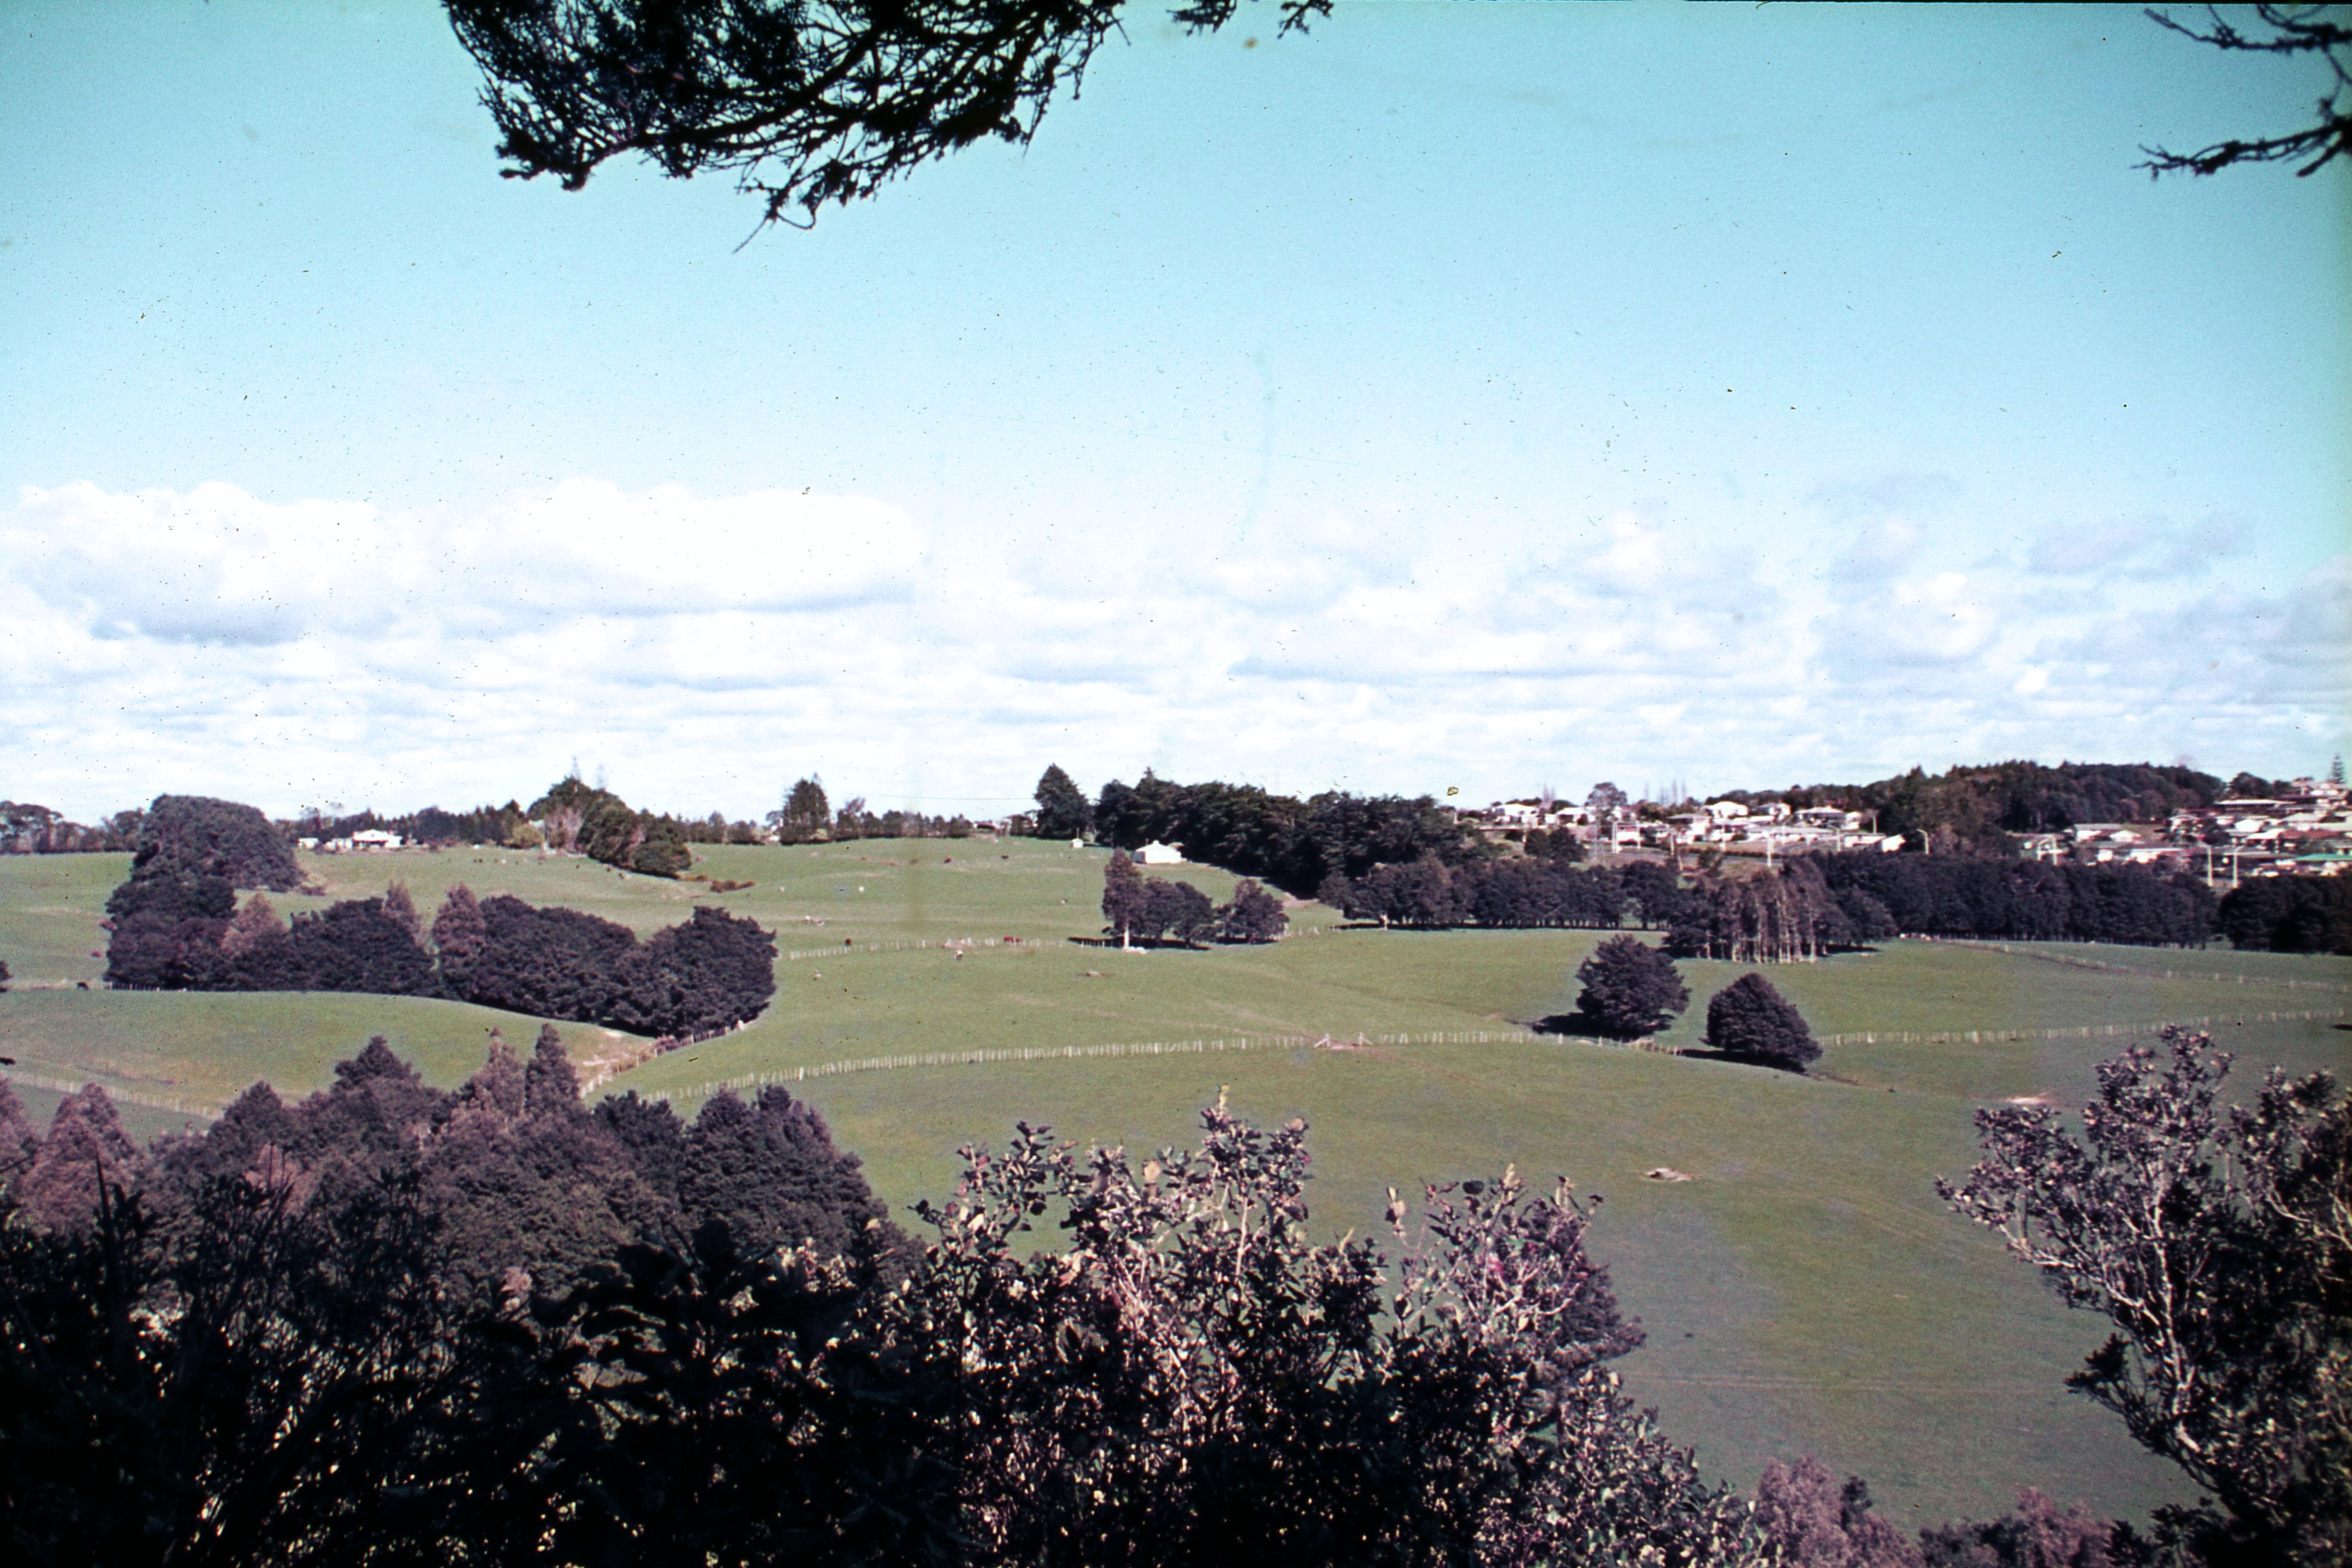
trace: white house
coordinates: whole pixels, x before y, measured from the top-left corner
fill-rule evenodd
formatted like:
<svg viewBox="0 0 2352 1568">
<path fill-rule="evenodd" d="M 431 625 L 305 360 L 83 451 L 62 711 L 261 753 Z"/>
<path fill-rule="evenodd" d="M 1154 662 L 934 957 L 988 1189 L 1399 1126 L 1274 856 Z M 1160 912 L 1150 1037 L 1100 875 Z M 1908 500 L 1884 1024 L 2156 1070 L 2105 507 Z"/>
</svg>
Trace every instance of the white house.
<svg viewBox="0 0 2352 1568">
<path fill-rule="evenodd" d="M 404 841 L 400 835 L 387 830 L 359 830 L 350 837 L 353 849 L 380 851 L 399 849 L 404 847 Z"/>
<path fill-rule="evenodd" d="M 1176 865 L 1184 863 L 1181 850 L 1154 839 L 1137 852 L 1134 858 L 1143 865 Z"/>
</svg>

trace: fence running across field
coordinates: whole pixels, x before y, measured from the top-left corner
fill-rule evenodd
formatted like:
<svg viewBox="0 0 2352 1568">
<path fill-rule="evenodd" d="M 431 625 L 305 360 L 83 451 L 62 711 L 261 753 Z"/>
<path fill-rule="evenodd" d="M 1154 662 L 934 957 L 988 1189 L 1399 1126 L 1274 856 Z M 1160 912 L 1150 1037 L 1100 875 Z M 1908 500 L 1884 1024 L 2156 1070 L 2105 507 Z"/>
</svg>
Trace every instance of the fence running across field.
<svg viewBox="0 0 2352 1568">
<path fill-rule="evenodd" d="M 834 946 L 784 952 L 781 956 L 787 961 L 918 950 L 975 950 L 1035 948 L 1046 945 L 1039 939 L 971 938 L 857 942 L 854 938 Z"/>
<path fill-rule="evenodd" d="M 1874 1031 L 1818 1036 L 1817 1042 L 1825 1047 L 1873 1044 L 1935 1044 L 2116 1037 L 2155 1034 L 2168 1026 L 2204 1029 L 2220 1023 L 2239 1024 L 2341 1020 L 2348 1016 L 2347 1008 L 2292 1012 L 2271 1011 L 2169 1019 L 2146 1023 L 2104 1025 L 2038 1029 L 1985 1029 L 1926 1032 L 1902 1031 Z"/>
<path fill-rule="evenodd" d="M 212 1121 L 219 1120 L 223 1108 L 209 1101 L 123 1089 L 90 1077 L 59 1077 L 11 1068 L 0 1068 L 0 1076 L 10 1083 L 69 1094 L 76 1092 L 90 1082 L 100 1082 L 111 1100 Z"/>
<path fill-rule="evenodd" d="M 1988 941 L 1929 936 L 1912 939 L 2003 953 L 2069 967 L 2148 978 L 2177 979 L 2212 984 L 2266 986 L 2352 994 L 2352 984 L 2325 981 L 2173 969 L 2151 970 Z"/>
<path fill-rule="evenodd" d="M 1477 1031 L 1366 1034 L 1345 1038 L 1329 1036 L 1248 1036 L 1181 1041 L 1125 1042 L 1083 1046 L 990 1048 L 902 1054 L 847 1059 L 751 1073 L 651 1095 L 656 1100 L 698 1100 L 724 1089 L 736 1090 L 858 1073 L 911 1068 L 1037 1061 L 1228 1053 L 1315 1048 L 1346 1050 L 1374 1047 L 1525 1043 L 1543 1037 L 1530 1031 Z"/>
</svg>

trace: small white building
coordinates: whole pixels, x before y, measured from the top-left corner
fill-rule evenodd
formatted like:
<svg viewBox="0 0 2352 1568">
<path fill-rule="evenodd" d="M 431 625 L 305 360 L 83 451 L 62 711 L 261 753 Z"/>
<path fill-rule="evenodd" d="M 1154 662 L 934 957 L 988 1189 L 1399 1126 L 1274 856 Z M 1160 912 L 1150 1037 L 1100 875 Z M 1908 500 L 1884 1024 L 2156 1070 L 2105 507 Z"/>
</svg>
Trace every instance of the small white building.
<svg viewBox="0 0 2352 1568">
<path fill-rule="evenodd" d="M 1181 849 L 1155 840 L 1144 846 L 1133 858 L 1143 865 L 1178 865 L 1185 863 Z"/>
<path fill-rule="evenodd" d="M 382 851 L 395 850 L 404 847 L 404 841 L 400 835 L 388 830 L 375 829 L 357 831 L 351 836 L 351 844 L 354 849 L 364 851 Z"/>
</svg>

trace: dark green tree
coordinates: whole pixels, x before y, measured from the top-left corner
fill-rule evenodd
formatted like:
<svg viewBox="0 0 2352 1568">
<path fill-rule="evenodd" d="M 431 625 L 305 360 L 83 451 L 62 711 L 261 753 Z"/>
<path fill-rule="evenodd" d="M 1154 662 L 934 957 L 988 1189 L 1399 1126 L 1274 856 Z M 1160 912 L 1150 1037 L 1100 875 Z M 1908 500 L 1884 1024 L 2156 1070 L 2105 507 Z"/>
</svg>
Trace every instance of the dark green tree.
<svg viewBox="0 0 2352 1568">
<path fill-rule="evenodd" d="M 1286 931 L 1287 917 L 1280 900 L 1249 878 L 1237 881 L 1233 900 L 1215 910 L 1217 941 L 1236 943 L 1267 943 L 1277 940 Z"/>
<path fill-rule="evenodd" d="M 1047 839 L 1083 839 L 1091 826 L 1092 808 L 1085 794 L 1058 764 L 1049 765 L 1037 783 L 1034 797 L 1038 808 L 1034 819 L 1034 836 Z"/>
<path fill-rule="evenodd" d="M 472 974 L 487 946 L 489 932 L 478 901 L 465 883 L 453 883 L 433 921 L 430 933 L 443 994 L 464 1001 L 472 995 Z"/>
<path fill-rule="evenodd" d="M 1577 1009 L 1595 1027 L 1608 1035 L 1630 1038 L 1654 1033 L 1687 1005 L 1690 995 L 1669 955 L 1629 935 L 1603 941 L 1575 972 L 1581 988 Z"/>
<path fill-rule="evenodd" d="M 1144 879 L 1125 849 L 1114 849 L 1106 866 L 1101 908 L 1108 932 L 1118 937 L 1123 943 L 1130 942 L 1143 917 Z"/>
<path fill-rule="evenodd" d="M 793 844 L 811 842 L 824 837 L 831 824 L 830 805 L 821 782 L 811 776 L 797 781 L 788 792 L 780 810 L 769 817 L 781 843 Z"/>
<path fill-rule="evenodd" d="M 1801 1074 L 1822 1053 L 1801 1016 L 1760 973 L 1749 973 L 1717 993 L 1709 1001 L 1706 1017 L 1706 1042 L 1724 1054 Z"/>
</svg>

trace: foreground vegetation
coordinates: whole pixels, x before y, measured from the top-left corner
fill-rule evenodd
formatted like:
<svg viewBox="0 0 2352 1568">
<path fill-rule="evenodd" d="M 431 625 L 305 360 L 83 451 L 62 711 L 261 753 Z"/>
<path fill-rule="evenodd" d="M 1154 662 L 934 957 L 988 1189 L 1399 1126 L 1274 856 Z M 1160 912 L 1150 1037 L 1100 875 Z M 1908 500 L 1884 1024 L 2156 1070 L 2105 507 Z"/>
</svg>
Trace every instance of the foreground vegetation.
<svg viewBox="0 0 2352 1568">
<path fill-rule="evenodd" d="M 2344 1374 L 2352 1365 L 2342 1186 L 2352 1171 L 2352 1111 L 2326 1076 L 2270 1078 L 2251 1110 L 2217 1110 L 2227 1059 L 2203 1037 L 2167 1028 L 2169 1064 L 2137 1048 L 2104 1064 L 2080 1142 L 2044 1107 L 1982 1113 L 1983 1157 L 1946 1198 L 2117 1330 L 2074 1381 L 2211 1496 L 2159 1510 L 2145 1531 L 2022 1491 L 2014 1515 L 1906 1532 L 1815 1461 L 1767 1465 L 1753 1494 L 1710 1481 L 1630 1398 L 1610 1365 L 1643 1342 L 1585 1241 L 1600 1197 L 1530 1191 L 1517 1173 L 1426 1185 L 1418 1208 L 1389 1189 L 1381 1241 L 1315 1237 L 1304 1120 L 1258 1129 L 1215 1102 L 1195 1151 L 1079 1147 L 1024 1123 L 1003 1150 L 966 1145 L 951 1196 L 915 1207 L 930 1237 L 919 1248 L 888 1218 L 819 1116 L 780 1089 L 711 1098 L 690 1125 L 632 1093 L 584 1108 L 560 1035 L 548 1027 L 526 1065 L 494 1037 L 484 1065 L 454 1094 L 427 1087 L 377 1038 L 299 1103 L 255 1085 L 205 1132 L 134 1148 L 95 1085 L 67 1098 L 41 1136 L 0 1091 L 0 1544 L 26 1563 L 1066 1563 L 1659 1564 L 1664 1568 L 2104 1568 L 2335 1563 L 2352 1542 Z"/>
<path fill-rule="evenodd" d="M 690 1112 L 722 1081 L 913 1049 L 1475 1032 L 1508 1037 L 1487 1043 L 1307 1048 L 866 1072 L 798 1081 L 894 1212 L 953 1189 L 960 1143 L 999 1142 L 1018 1119 L 1138 1149 L 1183 1142 L 1198 1108 L 1229 1082 L 1233 1107 L 1270 1125 L 1303 1114 L 1316 1128 L 1312 1223 L 1320 1237 L 1379 1230 L 1391 1182 L 1403 1190 L 1517 1164 L 1533 1179 L 1566 1172 L 1607 1200 L 1593 1244 L 1649 1342 L 1614 1364 L 1711 1476 L 1750 1481 L 1769 1457 L 1816 1453 L 1836 1471 L 1865 1473 L 1885 1509 L 1912 1525 L 2003 1510 L 2024 1482 L 2119 1517 L 2186 1497 L 2182 1484 L 2063 1385 L 2096 1336 L 1936 1200 L 1931 1180 L 1969 1166 L 1971 1110 L 2021 1096 L 2079 1104 L 2120 1037 L 2007 1038 L 2005 1033 L 2206 1016 L 2248 1063 L 2343 1068 L 2347 1037 L 2326 1020 L 2239 1024 L 2236 1018 L 2343 1007 L 2352 965 L 2293 954 L 2021 945 L 2016 951 L 1909 942 L 1769 972 L 1828 1048 L 1811 1078 L 1525 1034 L 1518 1026 L 1568 1011 L 1599 931 L 1337 931 L 1335 911 L 1294 906 L 1292 937 L 1269 948 L 1126 953 L 1070 942 L 1098 935 L 1103 853 L 1032 842 L 871 841 L 786 849 L 710 846 L 697 871 L 757 885 L 718 900 L 780 933 L 778 1000 L 752 1027 L 646 1063 L 601 1090 L 667 1094 Z M 292 1094 L 324 1086 L 360 1040 L 381 1031 L 442 1086 L 464 1081 L 492 1024 L 528 1039 L 530 1025 L 457 1003 L 330 996 L 197 996 L 72 991 L 99 973 L 97 919 L 122 858 L 57 857 L 1 861 L 0 946 L 20 982 L 0 1003 L 0 1050 L 58 1082 L 90 1076 L 129 1093 L 224 1102 L 257 1076 Z M 290 908 L 379 894 L 394 872 L 433 908 L 453 882 L 588 910 L 646 933 L 677 922 L 704 885 L 625 877 L 584 861 L 462 850 L 436 855 L 303 857 L 325 895 L 281 899 Z M 1708 1000 L 1748 966 L 1685 961 L 1692 1005 L 1658 1043 L 1697 1047 Z M 1231 878 L 1180 867 L 1211 899 L 1231 900 Z M 602 1033 L 565 1027 L 575 1057 L 594 1055 Z M 24 1091 L 40 1117 L 55 1100 Z"/>
</svg>

